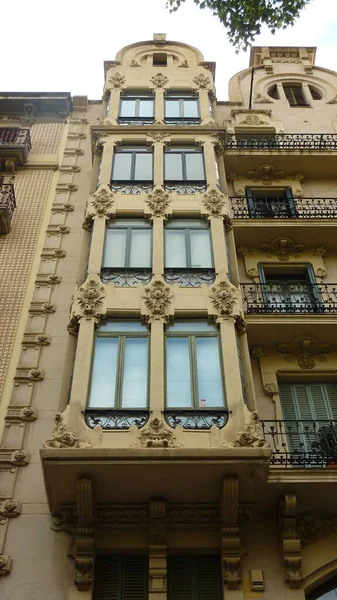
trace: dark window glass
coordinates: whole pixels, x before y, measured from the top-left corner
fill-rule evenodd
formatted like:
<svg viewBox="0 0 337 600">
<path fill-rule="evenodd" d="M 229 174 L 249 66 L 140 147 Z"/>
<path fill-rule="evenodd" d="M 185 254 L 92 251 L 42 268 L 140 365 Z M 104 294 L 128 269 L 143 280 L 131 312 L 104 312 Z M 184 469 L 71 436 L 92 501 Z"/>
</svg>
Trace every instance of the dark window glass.
<svg viewBox="0 0 337 600">
<path fill-rule="evenodd" d="M 177 556 L 168 557 L 168 600 L 222 600 L 222 589 L 220 559 L 216 556 L 195 556 L 191 557 Z"/>
<path fill-rule="evenodd" d="M 148 596 L 148 558 L 141 556 L 117 556 L 97 555 L 95 563 L 95 578 L 93 600 L 147 600 Z"/>
<path fill-rule="evenodd" d="M 308 103 L 305 97 L 304 92 L 301 85 L 289 84 L 283 84 L 283 87 L 285 94 L 290 106 L 308 106 Z"/>
</svg>

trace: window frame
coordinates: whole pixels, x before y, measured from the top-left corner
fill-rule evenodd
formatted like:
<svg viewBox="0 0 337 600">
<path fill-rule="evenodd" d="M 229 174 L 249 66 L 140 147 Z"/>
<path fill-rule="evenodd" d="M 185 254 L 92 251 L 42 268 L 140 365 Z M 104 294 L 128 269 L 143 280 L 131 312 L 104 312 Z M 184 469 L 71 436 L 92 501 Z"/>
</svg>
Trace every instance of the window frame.
<svg viewBox="0 0 337 600">
<path fill-rule="evenodd" d="M 190 124 L 198 124 L 201 122 L 200 109 L 200 101 L 199 94 L 195 94 L 181 91 L 183 92 L 169 92 L 165 94 L 164 99 L 164 121 L 168 123 L 174 124 L 175 121 L 180 122 L 190 122 Z M 185 100 L 189 101 L 194 100 L 196 103 L 198 116 L 195 117 L 185 116 L 184 111 L 184 102 Z M 168 117 L 166 113 L 167 103 L 171 100 L 179 101 L 179 116 L 172 117 Z"/>
<path fill-rule="evenodd" d="M 212 240 L 211 229 L 208 223 L 204 220 L 205 226 L 201 226 L 198 227 L 196 223 L 197 219 L 172 219 L 164 225 L 164 272 L 166 269 L 175 270 L 181 269 L 186 270 L 192 270 L 215 269 L 214 262 L 214 256 Z M 208 231 L 209 236 L 210 253 L 212 264 L 212 266 L 206 267 L 198 266 L 194 268 L 191 264 L 192 255 L 191 250 L 191 240 L 190 231 L 197 231 L 199 230 Z M 186 264 L 184 267 L 170 267 L 166 266 L 167 252 L 166 231 L 171 231 L 184 231 Z M 184 221 L 193 223 L 194 220 L 195 226 L 186 227 L 178 226 L 169 226 L 176 221 L 181 223 Z M 199 222 L 199 226 L 204 221 L 200 219 Z"/>
<path fill-rule="evenodd" d="M 308 99 L 306 94 L 302 83 L 296 82 L 282 82 L 282 86 L 285 97 L 288 102 L 290 107 L 297 107 L 301 108 L 306 107 L 310 107 L 311 105 Z M 293 91 L 295 89 L 300 90 L 303 102 L 298 102 L 295 95 Z M 289 94 L 286 93 L 286 88 L 289 92 Z M 289 99 L 291 95 L 292 100 Z"/>
<path fill-rule="evenodd" d="M 87 398 L 86 409 L 92 411 L 122 411 L 126 413 L 136 411 L 149 411 L 150 383 L 151 355 L 151 347 L 150 330 L 148 326 L 146 331 L 126 331 L 107 331 L 99 332 L 99 328 L 95 332 L 91 359 L 90 376 Z M 125 365 L 125 342 L 126 338 L 138 339 L 141 338 L 147 339 L 147 374 L 146 397 L 146 405 L 143 407 L 122 407 L 122 400 Z M 91 398 L 93 378 L 93 369 L 95 360 L 96 342 L 98 338 L 110 338 L 118 339 L 118 344 L 116 366 L 115 391 L 113 401 L 110 407 L 102 406 L 91 406 L 90 402 Z M 141 323 L 140 319 L 130 319 L 126 320 L 118 319 L 113 319 L 113 323 L 125 323 L 134 322 Z"/>
<path fill-rule="evenodd" d="M 258 186 L 245 186 L 245 196 L 247 203 L 248 212 L 249 218 L 297 218 L 297 210 L 291 186 L 283 186 L 279 188 L 262 188 Z M 286 216 L 279 216 L 271 210 L 269 216 L 266 210 L 266 216 L 257 217 L 259 210 L 255 201 L 257 199 L 254 193 L 262 191 L 265 192 L 264 198 L 272 197 L 274 196 L 268 196 L 268 191 L 274 193 L 279 190 L 283 190 L 284 203 L 286 206 L 286 211 L 285 209 Z M 281 196 L 276 196 L 281 199 Z"/>
<path fill-rule="evenodd" d="M 137 121 L 146 124 L 153 123 L 155 119 L 155 94 L 148 91 L 144 91 L 134 92 L 130 91 L 120 95 L 120 99 L 119 106 L 117 122 L 123 124 L 123 123 L 132 122 L 137 123 Z M 152 116 L 147 117 L 143 117 L 139 115 L 140 104 L 141 100 L 152 100 Z M 132 116 L 121 116 L 123 102 L 128 100 L 135 100 L 135 114 Z"/>
<path fill-rule="evenodd" d="M 143 226 L 136 225 L 137 219 L 130 219 L 130 225 L 126 224 L 128 220 L 124 219 L 109 220 L 106 227 L 102 263 L 102 268 L 117 270 L 119 269 L 123 270 L 142 269 L 152 269 L 153 263 L 153 228 L 151 224 L 144 219 L 138 219 L 139 223 L 143 223 Z M 124 266 L 120 267 L 112 267 L 104 263 L 108 232 L 110 230 L 121 230 L 126 231 L 126 240 L 125 247 Z M 130 261 L 132 241 L 132 230 L 140 231 L 138 230 L 146 230 L 150 232 L 150 263 L 148 266 L 138 267 L 134 267 L 130 266 Z"/>
<path fill-rule="evenodd" d="M 154 153 L 152 147 L 140 146 L 129 146 L 125 145 L 120 147 L 117 150 L 115 147 L 112 164 L 110 185 L 121 185 L 125 186 L 132 185 L 145 185 L 147 184 L 153 186 L 154 178 Z M 151 168 L 152 174 L 151 179 L 135 179 L 136 157 L 139 154 L 150 154 L 152 157 L 152 163 Z M 130 178 L 122 180 L 120 179 L 114 179 L 114 172 L 116 157 L 117 154 L 131 154 Z"/>
<path fill-rule="evenodd" d="M 195 412 L 200 411 L 217 411 L 219 412 L 228 410 L 227 403 L 226 385 L 220 331 L 215 328 L 213 332 L 201 331 L 192 331 L 193 323 L 200 322 L 208 323 L 208 321 L 203 319 L 186 320 L 182 319 L 174 322 L 191 322 L 191 331 L 178 331 L 175 333 L 170 332 L 168 326 L 165 330 L 164 335 L 164 354 L 165 376 L 165 391 L 164 395 L 165 401 L 165 411 L 183 412 L 191 411 Z M 200 406 L 198 398 L 198 375 L 197 358 L 195 337 L 212 338 L 216 338 L 219 358 L 220 372 L 220 380 L 222 392 L 223 405 L 219 406 Z M 168 406 L 168 393 L 167 386 L 168 382 L 167 365 L 168 352 L 166 340 L 169 338 L 188 338 L 190 377 L 190 386 L 192 406 L 179 406 L 181 407 Z"/>
<path fill-rule="evenodd" d="M 178 146 L 172 146 L 164 149 L 164 183 L 167 184 L 174 184 L 174 183 L 182 185 L 186 184 L 201 183 L 207 183 L 205 163 L 205 159 L 203 149 L 198 147 L 194 145 L 189 148 L 188 146 L 181 146 L 181 148 Z M 202 158 L 203 172 L 203 179 L 187 179 L 186 172 L 186 154 L 201 154 Z M 174 154 L 181 154 L 182 174 L 183 176 L 181 180 L 166 179 L 166 155 L 171 155 Z"/>
</svg>

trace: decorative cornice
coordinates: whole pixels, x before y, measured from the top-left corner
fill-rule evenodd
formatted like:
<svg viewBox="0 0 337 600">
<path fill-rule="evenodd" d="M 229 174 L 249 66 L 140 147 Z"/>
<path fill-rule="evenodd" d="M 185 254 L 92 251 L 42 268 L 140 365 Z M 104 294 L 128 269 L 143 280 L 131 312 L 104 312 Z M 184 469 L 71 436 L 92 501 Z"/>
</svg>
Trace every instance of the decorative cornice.
<svg viewBox="0 0 337 600">
<path fill-rule="evenodd" d="M 167 217 L 169 213 L 168 209 L 170 206 L 171 200 L 170 196 L 164 189 L 160 187 L 156 187 L 152 192 L 148 194 L 145 201 L 149 209 L 149 214 L 154 217 Z"/>
<path fill-rule="evenodd" d="M 146 287 L 143 295 L 142 296 L 146 309 L 144 316 L 147 321 L 150 322 L 156 320 L 162 320 L 167 323 L 171 315 L 168 311 L 173 297 L 171 290 L 162 280 L 157 280 L 152 282 L 150 286 Z"/>
<path fill-rule="evenodd" d="M 288 362 L 294 362 L 296 359 L 299 367 L 305 370 L 312 370 L 315 366 L 315 361 L 324 362 L 328 359 L 323 355 L 331 351 L 330 345 L 320 343 L 315 339 L 311 337 L 300 337 L 295 339 L 289 344 L 280 344 L 277 348 L 278 352 L 285 354 L 285 360 Z"/>
<path fill-rule="evenodd" d="M 106 297 L 105 288 L 99 279 L 89 279 L 81 286 L 80 286 L 75 294 L 72 306 L 71 316 L 71 320 L 84 318 L 88 320 L 94 319 L 96 322 L 106 314 Z"/>
</svg>

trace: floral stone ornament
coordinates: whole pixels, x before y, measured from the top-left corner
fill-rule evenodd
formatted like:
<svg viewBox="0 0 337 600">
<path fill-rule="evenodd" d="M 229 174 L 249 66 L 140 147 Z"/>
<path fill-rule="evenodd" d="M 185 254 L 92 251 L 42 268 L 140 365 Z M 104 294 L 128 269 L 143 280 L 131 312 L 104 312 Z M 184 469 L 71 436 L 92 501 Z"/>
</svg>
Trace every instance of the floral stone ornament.
<svg viewBox="0 0 337 600">
<path fill-rule="evenodd" d="M 145 315 L 146 320 L 150 321 L 153 320 L 161 320 L 168 321 L 170 315 L 166 313 L 173 299 L 173 295 L 170 289 L 163 281 L 159 280 L 153 282 L 150 286 L 146 287 L 143 296 L 142 294 L 147 311 Z"/>
<path fill-rule="evenodd" d="M 157 88 L 165 88 L 167 85 L 169 81 L 168 77 L 166 76 L 162 73 L 158 73 L 150 79 L 154 87 Z"/>
<path fill-rule="evenodd" d="M 105 315 L 106 311 L 105 302 L 106 297 L 105 288 L 100 281 L 94 279 L 90 279 L 79 288 L 75 296 L 73 305 L 74 307 L 71 317 L 77 319 L 84 318 L 88 320 L 93 319 L 98 319 Z"/>
<path fill-rule="evenodd" d="M 210 301 L 215 311 L 216 316 L 227 318 L 227 317 L 242 318 L 243 314 L 240 302 L 238 291 L 235 286 L 228 281 L 221 281 L 211 288 L 210 295 Z"/>
<path fill-rule="evenodd" d="M 157 187 L 154 191 L 147 195 L 146 202 L 150 210 L 150 214 L 156 217 L 163 217 L 167 216 L 168 212 L 167 210 L 170 205 L 170 195 L 161 188 Z"/>
<path fill-rule="evenodd" d="M 67 426 L 61 413 L 56 413 L 54 420 L 54 425 L 52 433 L 52 439 L 48 440 L 43 444 L 44 448 L 83 448 L 92 446 L 90 442 L 79 442 L 79 440 L 74 434 L 74 433 L 67 430 Z"/>
<path fill-rule="evenodd" d="M 105 218 L 111 218 L 114 214 L 113 205 L 114 207 L 114 195 L 110 190 L 108 186 L 101 186 L 90 198 L 86 211 L 85 225 L 89 223 L 94 217 Z"/>
<path fill-rule="evenodd" d="M 149 425 L 141 430 L 139 436 L 140 446 L 144 448 L 173 448 L 178 446 L 175 436 L 173 432 L 165 426 L 162 420 L 156 417 L 150 421 Z"/>
</svg>

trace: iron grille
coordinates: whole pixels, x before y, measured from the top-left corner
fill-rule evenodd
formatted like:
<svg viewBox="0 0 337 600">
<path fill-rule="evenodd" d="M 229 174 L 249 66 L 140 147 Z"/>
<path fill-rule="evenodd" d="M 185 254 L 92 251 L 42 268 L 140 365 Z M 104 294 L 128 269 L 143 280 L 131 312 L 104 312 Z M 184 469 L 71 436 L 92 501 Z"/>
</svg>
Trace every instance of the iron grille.
<svg viewBox="0 0 337 600">
<path fill-rule="evenodd" d="M 208 430 L 213 426 L 220 428 L 224 427 L 228 421 L 228 411 L 226 410 L 207 409 L 197 410 L 165 410 L 164 415 L 167 423 L 170 427 L 174 428 L 181 426 L 185 429 Z"/>
<path fill-rule="evenodd" d="M 337 284 L 314 284 L 302 282 L 295 283 L 273 283 L 267 284 L 247 283 L 241 284 L 242 296 L 245 314 L 337 314 Z"/>
<path fill-rule="evenodd" d="M 141 194 L 145 192 L 150 192 L 153 188 L 153 181 L 111 181 L 110 186 L 111 191 L 119 192 L 123 194 L 135 195 L 136 194 Z"/>
<path fill-rule="evenodd" d="M 164 274 L 164 278 L 167 283 L 174 284 L 178 284 L 184 287 L 199 287 L 203 284 L 210 285 L 215 281 L 215 269 L 201 269 L 197 268 L 195 269 L 177 268 L 172 269 L 165 269 Z"/>
<path fill-rule="evenodd" d="M 94 428 L 96 425 L 100 426 L 105 430 L 128 429 L 132 426 L 135 426 L 139 428 L 143 427 L 147 422 L 149 418 L 149 411 L 145 410 L 136 410 L 100 409 L 87 409 L 85 412 L 85 422 L 90 428 Z"/>
<path fill-rule="evenodd" d="M 179 194 L 193 194 L 197 192 L 202 192 L 206 191 L 207 185 L 206 181 L 192 181 L 188 182 L 176 181 L 164 181 L 164 189 L 167 191 L 173 191 Z"/>
<path fill-rule="evenodd" d="M 263 151 L 267 149 L 280 151 L 299 150 L 315 151 L 319 150 L 326 151 L 337 150 L 337 134 L 323 133 L 286 133 L 264 134 L 238 134 L 228 133 L 225 142 L 225 150 L 259 150 Z"/>
<path fill-rule="evenodd" d="M 106 267 L 101 269 L 101 278 L 104 283 L 112 283 L 120 287 L 130 287 L 134 286 L 138 284 L 146 284 L 150 282 L 152 277 L 152 270 L 147 268 L 141 268 L 137 269 L 131 268 L 112 268 Z"/>
<path fill-rule="evenodd" d="M 278 198 L 266 196 L 262 198 L 255 198 L 253 210 L 249 208 L 247 199 L 244 197 L 230 197 L 231 206 L 233 211 L 233 217 L 240 219 L 269 219 L 284 218 L 289 219 L 293 218 L 304 219 L 316 219 L 329 218 L 327 219 L 337 218 L 337 198 L 293 197 L 293 208 L 285 197 Z"/>
</svg>

